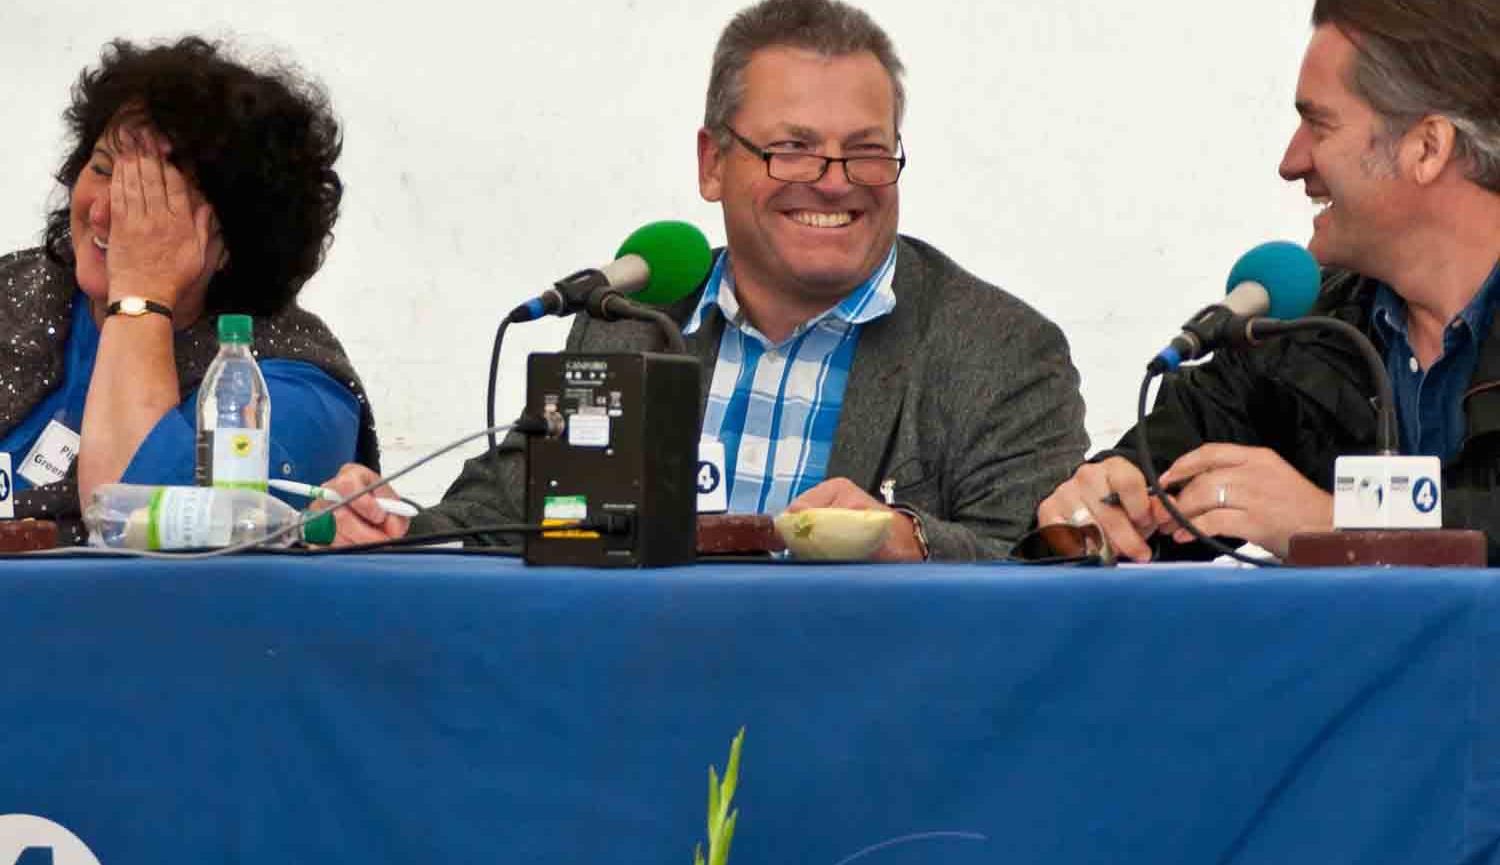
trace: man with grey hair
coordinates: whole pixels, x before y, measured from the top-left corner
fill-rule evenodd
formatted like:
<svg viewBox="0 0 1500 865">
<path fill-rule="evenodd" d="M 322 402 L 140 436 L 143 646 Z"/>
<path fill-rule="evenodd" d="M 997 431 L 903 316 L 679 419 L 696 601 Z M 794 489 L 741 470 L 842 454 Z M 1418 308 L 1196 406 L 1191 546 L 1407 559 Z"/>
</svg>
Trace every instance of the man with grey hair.
<svg viewBox="0 0 1500 865">
<path fill-rule="evenodd" d="M 1315 29 L 1301 68 L 1295 104 L 1301 120 L 1279 168 L 1286 181 L 1300 182 L 1317 209 L 1309 248 L 1326 270 L 1316 314 L 1336 316 L 1364 330 L 1382 354 L 1394 388 L 1403 453 L 1439 456 L 1444 466 L 1443 518 L 1446 525 L 1486 531 L 1491 564 L 1500 560 L 1500 364 L 1500 266 L 1500 8 L 1491 0 L 1415 3 L 1402 0 L 1316 0 L 1312 17 Z M 1176 500 L 1181 512 L 1207 534 L 1248 540 L 1284 555 L 1292 533 L 1331 529 L 1333 467 L 1336 456 L 1372 452 L 1374 440 L 1373 384 L 1350 347 L 1320 338 L 1292 336 L 1247 353 L 1222 353 L 1207 364 L 1168 376 L 1146 426 L 1163 486 L 1187 481 Z M 1097 522 L 1121 553 L 1142 560 L 1184 542 L 1191 536 L 1148 497 L 1132 430 L 1113 451 L 1096 456 L 1040 505 L 1041 522 Z"/>
<path fill-rule="evenodd" d="M 1077 378 L 1062 331 L 1019 300 L 977 279 L 923 241 L 897 235 L 899 179 L 906 162 L 899 131 L 904 105 L 902 67 L 886 34 L 864 12 L 835 0 L 766 0 L 737 14 L 724 31 L 715 51 L 703 128 L 697 133 L 699 193 L 722 206 L 727 242 L 703 288 L 671 311 L 704 365 L 707 390 L 701 433 L 724 444 L 730 512 L 769 513 L 820 506 L 894 511 L 890 533 L 874 557 L 879 560 L 972 559 L 1002 556 L 1029 527 L 1035 502 L 1077 466 L 1087 444 Z M 514 442 L 470 462 L 440 505 L 421 517 L 423 530 L 520 520 L 523 471 L 518 449 Z M 655 329 L 630 322 L 603 323 L 580 317 L 569 336 L 570 350 L 636 351 L 662 348 Z M 352 542 L 399 534 L 406 524 L 359 500 L 340 522 L 340 538 Z M 347 493 L 371 477 L 352 468 L 333 483 Z"/>
<path fill-rule="evenodd" d="M 931 246 L 897 234 L 899 177 L 906 162 L 899 131 L 904 108 L 903 68 L 887 35 L 861 10 L 830 0 L 767 0 L 739 14 L 724 31 L 714 55 L 703 128 L 698 133 L 700 193 L 723 207 L 727 244 L 683 328 L 715 358 L 702 431 L 726 446 L 731 511 L 768 512 L 816 507 L 891 508 L 876 497 L 884 486 L 898 514 L 880 559 L 971 558 L 1001 556 L 1028 526 L 1032 500 L 1069 471 L 1086 446 L 1076 376 L 1061 331 L 1021 302 L 969 275 Z"/>
</svg>

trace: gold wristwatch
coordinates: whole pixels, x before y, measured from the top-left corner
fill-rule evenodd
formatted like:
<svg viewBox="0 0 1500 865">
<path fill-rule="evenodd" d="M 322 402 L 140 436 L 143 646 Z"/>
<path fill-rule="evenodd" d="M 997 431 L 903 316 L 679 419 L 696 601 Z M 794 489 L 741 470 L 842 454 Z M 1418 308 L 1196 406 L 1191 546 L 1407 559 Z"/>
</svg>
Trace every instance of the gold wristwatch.
<svg viewBox="0 0 1500 865">
<path fill-rule="evenodd" d="M 107 308 L 107 316 L 122 315 L 133 317 L 139 317 L 154 313 L 165 316 L 170 320 L 174 314 L 171 308 L 161 303 L 137 296 L 127 296 L 111 302 Z"/>
</svg>

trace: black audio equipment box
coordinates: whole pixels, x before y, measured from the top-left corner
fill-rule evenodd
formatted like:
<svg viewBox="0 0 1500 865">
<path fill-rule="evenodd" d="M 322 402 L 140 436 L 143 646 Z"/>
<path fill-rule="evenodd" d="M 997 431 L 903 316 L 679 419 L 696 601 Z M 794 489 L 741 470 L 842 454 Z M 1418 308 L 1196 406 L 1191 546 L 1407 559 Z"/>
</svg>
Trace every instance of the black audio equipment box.
<svg viewBox="0 0 1500 865">
<path fill-rule="evenodd" d="M 580 520 L 605 530 L 564 530 L 527 535 L 523 553 L 528 564 L 553 565 L 651 567 L 690 563 L 695 552 L 701 367 L 697 357 L 651 353 L 609 354 L 537 353 L 528 358 L 527 413 L 541 418 L 559 414 L 566 427 L 559 438 L 530 437 L 527 446 L 526 506 L 527 522 L 549 524 Z"/>
</svg>

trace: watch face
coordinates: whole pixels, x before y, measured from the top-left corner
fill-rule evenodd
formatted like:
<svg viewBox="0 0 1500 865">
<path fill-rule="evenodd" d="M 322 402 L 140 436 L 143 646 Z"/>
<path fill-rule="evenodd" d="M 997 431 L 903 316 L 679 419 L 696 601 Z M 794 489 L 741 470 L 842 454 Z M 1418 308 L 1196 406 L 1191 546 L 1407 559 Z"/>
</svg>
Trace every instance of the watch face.
<svg viewBox="0 0 1500 865">
<path fill-rule="evenodd" d="M 147 311 L 144 299 L 137 297 L 130 297 L 120 300 L 120 312 L 127 315 L 137 316 L 142 315 Z"/>
</svg>

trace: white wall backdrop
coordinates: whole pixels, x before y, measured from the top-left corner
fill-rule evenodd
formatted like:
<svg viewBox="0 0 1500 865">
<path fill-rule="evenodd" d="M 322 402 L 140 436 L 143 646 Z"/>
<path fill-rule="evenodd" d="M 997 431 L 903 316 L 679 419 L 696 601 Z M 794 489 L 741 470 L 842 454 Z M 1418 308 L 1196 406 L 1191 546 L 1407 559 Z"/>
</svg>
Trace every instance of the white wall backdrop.
<svg viewBox="0 0 1500 865">
<path fill-rule="evenodd" d="M 328 262 L 301 297 L 339 333 L 371 391 L 390 469 L 481 424 L 489 345 L 500 315 L 568 271 L 605 262 L 623 237 L 643 222 L 671 217 L 694 221 L 718 244 L 724 239 L 720 213 L 696 196 L 694 142 L 714 39 L 740 0 L 553 0 L 547 3 L 441 1 L 389 4 L 304 0 L 167 0 L 127 5 L 89 0 L 5 0 L 0 9 L 0 142 L 0 250 L 35 245 L 55 186 L 49 176 L 62 154 L 61 114 L 71 82 L 110 37 L 143 39 L 195 32 L 231 40 L 245 56 L 290 59 L 327 86 L 345 129 L 345 205 Z M 865 0 L 863 6 L 891 33 L 908 68 L 909 111 L 903 132 L 912 161 L 903 179 L 902 231 L 932 241 L 970 270 L 1026 299 L 1065 328 L 1080 372 L 1094 448 L 1108 446 L 1130 424 L 1143 363 L 1188 314 L 1217 295 L 1235 257 L 1264 238 L 1307 239 L 1312 210 L 1299 190 L 1276 177 L 1277 162 L 1296 121 L 1291 100 L 1311 4 L 1306 0 L 1203 4 L 1180 0 L 1105 5 L 1090 0 Z M 561 346 L 565 322 L 512 328 L 502 369 L 501 417 L 513 417 L 523 403 L 523 355 Z M 457 455 L 421 471 L 399 488 L 420 500 L 436 500 L 459 468 Z"/>
</svg>

